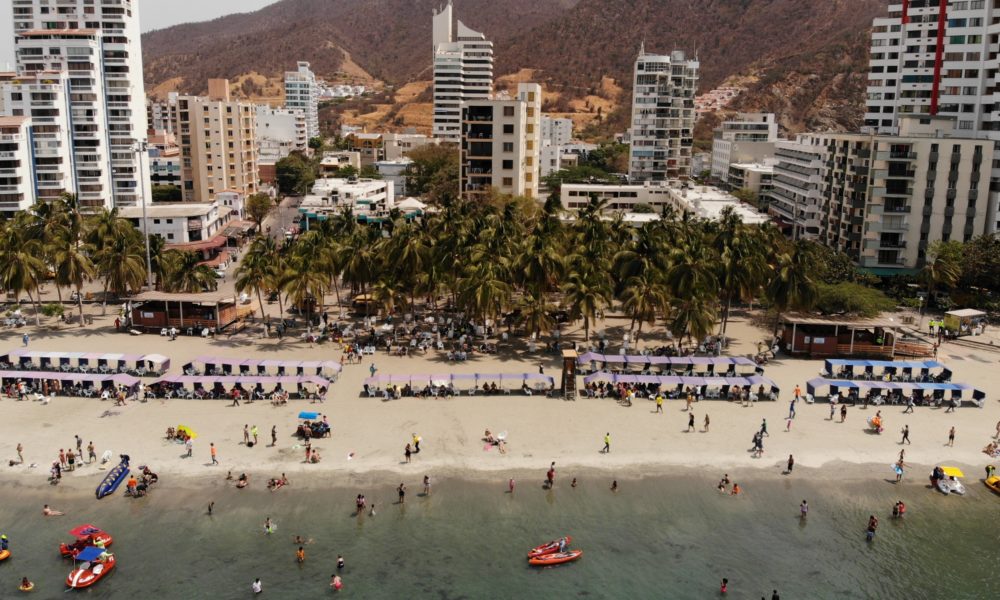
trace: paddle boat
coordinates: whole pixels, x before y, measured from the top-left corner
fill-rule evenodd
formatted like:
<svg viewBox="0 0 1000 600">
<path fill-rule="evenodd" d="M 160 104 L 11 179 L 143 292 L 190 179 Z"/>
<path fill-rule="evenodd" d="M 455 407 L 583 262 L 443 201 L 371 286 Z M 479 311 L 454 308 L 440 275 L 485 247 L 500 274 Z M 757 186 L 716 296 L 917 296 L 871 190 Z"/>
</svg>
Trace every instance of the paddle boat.
<svg viewBox="0 0 1000 600">
<path fill-rule="evenodd" d="M 128 455 L 121 455 L 121 461 L 117 466 L 110 470 L 101 483 L 96 489 L 96 497 L 99 499 L 114 493 L 116 490 L 127 477 L 129 473 L 129 459 Z"/>
<path fill-rule="evenodd" d="M 570 550 L 570 551 L 545 554 L 538 556 L 529 559 L 529 564 L 533 566 L 552 566 L 570 562 L 578 559 L 583 555 L 583 550 Z"/>
<path fill-rule="evenodd" d="M 11 552 L 7 549 L 2 549 L 4 550 L 0 550 L 0 562 L 2 562 L 6 560 L 11 556 Z"/>
<path fill-rule="evenodd" d="M 964 477 L 964 473 L 956 467 L 949 467 L 936 467 L 931 476 L 931 483 L 934 488 L 945 494 L 951 494 L 964 495 L 966 491 L 964 486 L 958 479 Z"/>
<path fill-rule="evenodd" d="M 60 543 L 60 553 L 63 558 L 74 557 L 81 551 L 89 546 L 95 546 L 102 545 L 106 547 L 111 545 L 113 541 L 113 537 L 96 526 L 89 524 L 77 526 L 68 533 L 77 540 L 69 544 Z"/>
<path fill-rule="evenodd" d="M 90 587 L 103 578 L 114 569 L 116 562 L 114 555 L 99 547 L 90 546 L 80 551 L 74 559 L 76 568 L 67 576 L 66 582 L 68 587 L 74 589 L 80 589 Z"/>
<path fill-rule="evenodd" d="M 568 546 L 572 540 L 572 536 L 566 536 L 563 538 L 557 539 L 538 546 L 528 551 L 528 559 L 546 554 L 550 554 L 559 552 L 561 540 L 565 540 L 565 545 Z"/>
<path fill-rule="evenodd" d="M 1000 476 L 992 475 L 984 480 L 984 484 L 991 490 L 995 493 L 1000 494 Z"/>
</svg>

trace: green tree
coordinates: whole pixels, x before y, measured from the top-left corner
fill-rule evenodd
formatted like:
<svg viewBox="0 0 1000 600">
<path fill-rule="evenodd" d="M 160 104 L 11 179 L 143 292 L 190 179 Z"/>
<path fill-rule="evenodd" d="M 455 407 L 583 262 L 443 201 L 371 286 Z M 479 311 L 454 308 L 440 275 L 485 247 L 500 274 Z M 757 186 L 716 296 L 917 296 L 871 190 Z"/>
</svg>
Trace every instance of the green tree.
<svg viewBox="0 0 1000 600">
<path fill-rule="evenodd" d="M 811 275 L 816 269 L 812 259 L 810 242 L 800 241 L 789 249 L 777 255 L 775 268 L 766 290 L 768 298 L 776 312 L 776 327 L 780 320 L 781 314 L 789 310 L 803 310 L 811 308 L 817 300 L 817 287 Z"/>
<path fill-rule="evenodd" d="M 306 195 L 310 190 L 317 177 L 316 166 L 299 152 L 293 152 L 288 156 L 281 159 L 276 163 L 276 178 L 279 190 L 282 194 L 291 195 Z"/>
<path fill-rule="evenodd" d="M 383 178 L 381 174 L 377 168 L 373 165 L 366 165 L 361 168 L 359 175 L 360 178 L 365 179 L 381 180 Z"/>
<path fill-rule="evenodd" d="M 183 200 L 183 195 L 180 187 L 173 185 L 153 185 L 151 188 L 151 194 L 153 202 L 179 202 Z"/>
<path fill-rule="evenodd" d="M 250 290 L 256 294 L 261 312 L 261 320 L 266 319 L 261 292 L 273 278 L 276 265 L 277 245 L 273 237 L 267 236 L 258 236 L 251 243 L 243 257 L 235 274 L 236 278 L 235 283 L 236 290 L 241 293 Z"/>
<path fill-rule="evenodd" d="M 459 154 L 456 147 L 449 145 L 432 146 L 428 145 L 410 150 L 409 157 L 412 162 L 406 169 L 406 188 L 413 196 L 424 196 L 436 204 L 445 205 L 457 198 L 459 182 Z"/>
<path fill-rule="evenodd" d="M 211 268 L 201 263 L 201 258 L 196 252 L 171 249 L 164 252 L 162 256 L 164 275 L 164 290 L 173 293 L 198 293 L 213 290 L 217 287 L 217 277 Z"/>
<path fill-rule="evenodd" d="M 257 225 L 257 234 L 261 235 L 263 228 L 263 222 L 270 213 L 274 206 L 274 202 L 268 194 L 262 193 L 256 193 L 247 198 L 245 207 L 246 213 Z"/>
<path fill-rule="evenodd" d="M 866 318 L 875 317 L 886 311 L 892 311 L 896 304 L 881 291 L 851 282 L 842 282 L 835 284 L 819 283 L 817 287 L 815 308 L 824 314 L 848 315 Z"/>
<path fill-rule="evenodd" d="M 308 140 L 308 147 L 315 151 L 321 150 L 324 146 L 324 140 L 320 137 L 313 137 Z"/>
<path fill-rule="evenodd" d="M 40 257 L 42 253 L 42 246 L 39 240 L 28 237 L 27 214 L 22 213 L 13 220 L 4 222 L 0 231 L 0 285 L 17 296 L 23 292 L 27 294 L 30 302 L 35 306 L 35 315 L 36 325 L 40 325 L 40 307 L 38 303 L 38 288 L 48 268 Z"/>
</svg>

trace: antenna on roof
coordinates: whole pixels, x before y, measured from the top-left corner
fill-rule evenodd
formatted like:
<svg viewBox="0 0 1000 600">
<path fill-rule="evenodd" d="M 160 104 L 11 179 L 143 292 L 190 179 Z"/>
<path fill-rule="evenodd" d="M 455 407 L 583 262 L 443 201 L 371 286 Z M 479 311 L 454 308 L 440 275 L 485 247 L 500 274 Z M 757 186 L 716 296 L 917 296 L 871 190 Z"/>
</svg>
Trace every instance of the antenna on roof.
<svg viewBox="0 0 1000 600">
<path fill-rule="evenodd" d="M 644 38 L 643 38 L 640 45 L 639 55 L 641 56 L 645 54 L 644 43 L 645 42 Z"/>
</svg>

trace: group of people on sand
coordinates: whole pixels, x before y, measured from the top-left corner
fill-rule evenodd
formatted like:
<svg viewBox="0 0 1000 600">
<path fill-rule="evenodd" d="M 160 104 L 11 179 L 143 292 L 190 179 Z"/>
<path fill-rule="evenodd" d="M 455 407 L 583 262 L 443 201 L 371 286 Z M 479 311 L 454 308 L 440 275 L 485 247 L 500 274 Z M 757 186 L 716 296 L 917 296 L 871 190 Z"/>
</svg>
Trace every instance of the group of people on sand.
<svg viewBox="0 0 1000 600">
<path fill-rule="evenodd" d="M 501 454 L 506 454 L 506 437 L 503 433 L 498 436 L 493 434 L 490 429 L 487 428 L 484 433 L 483 441 L 488 444 L 487 448 L 492 446 L 496 446 Z"/>
</svg>

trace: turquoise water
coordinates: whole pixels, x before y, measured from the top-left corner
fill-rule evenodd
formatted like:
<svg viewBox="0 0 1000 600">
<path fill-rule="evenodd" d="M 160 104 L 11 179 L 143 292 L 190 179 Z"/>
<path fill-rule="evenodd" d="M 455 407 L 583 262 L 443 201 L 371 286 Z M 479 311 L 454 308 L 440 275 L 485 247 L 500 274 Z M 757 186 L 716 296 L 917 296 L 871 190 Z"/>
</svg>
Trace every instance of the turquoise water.
<svg viewBox="0 0 1000 600">
<path fill-rule="evenodd" d="M 259 576 L 267 598 L 314 598 L 334 595 L 328 586 L 338 552 L 346 557 L 342 597 L 365 598 L 717 598 L 720 578 L 730 578 L 730 598 L 758 598 L 778 588 L 783 598 L 987 598 L 1000 596 L 998 542 L 1000 499 L 970 478 L 967 497 L 945 497 L 912 480 L 898 488 L 880 479 L 839 484 L 811 481 L 805 469 L 791 477 L 740 481 L 747 494 L 738 499 L 716 493 L 716 478 L 686 477 L 621 480 L 619 493 L 611 493 L 606 475 L 583 475 L 576 490 L 563 478 L 552 491 L 541 490 L 539 473 L 529 482 L 522 476 L 514 495 L 505 494 L 506 480 L 491 483 L 438 480 L 430 497 L 421 497 L 419 480 L 409 481 L 406 505 L 395 505 L 398 480 L 384 479 L 384 484 L 304 490 L 291 486 L 275 493 L 251 489 L 240 491 L 214 483 L 198 491 L 170 489 L 166 480 L 147 499 L 131 500 L 118 495 L 99 502 L 69 489 L 32 490 L 7 486 L 0 494 L 0 529 L 11 537 L 13 558 L 0 565 L 0 598 L 15 597 L 20 576 L 27 575 L 37 584 L 36 598 L 63 598 L 64 580 L 72 564 L 59 558 L 55 548 L 72 526 L 90 521 L 114 534 L 117 571 L 86 593 L 88 598 L 247 598 L 251 581 Z M 579 562 L 555 568 L 529 568 L 524 557 L 529 547 L 567 533 L 585 553 Z M 377 504 L 377 517 L 353 517 L 355 494 L 362 493 Z M 312 537 L 304 566 L 295 562 L 294 533 Z M 864 542 L 864 525 L 872 512 L 883 521 L 874 544 Z M 908 503 L 907 519 L 897 522 L 888 517 L 896 498 Z M 60 518 L 43 518 L 39 511 L 44 501 L 71 514 Z M 805 497 L 812 509 L 806 522 L 799 519 L 798 504 Z M 278 525 L 270 536 L 261 532 L 267 515 Z M 216 501 L 214 516 L 204 514 L 208 501 Z"/>
</svg>

